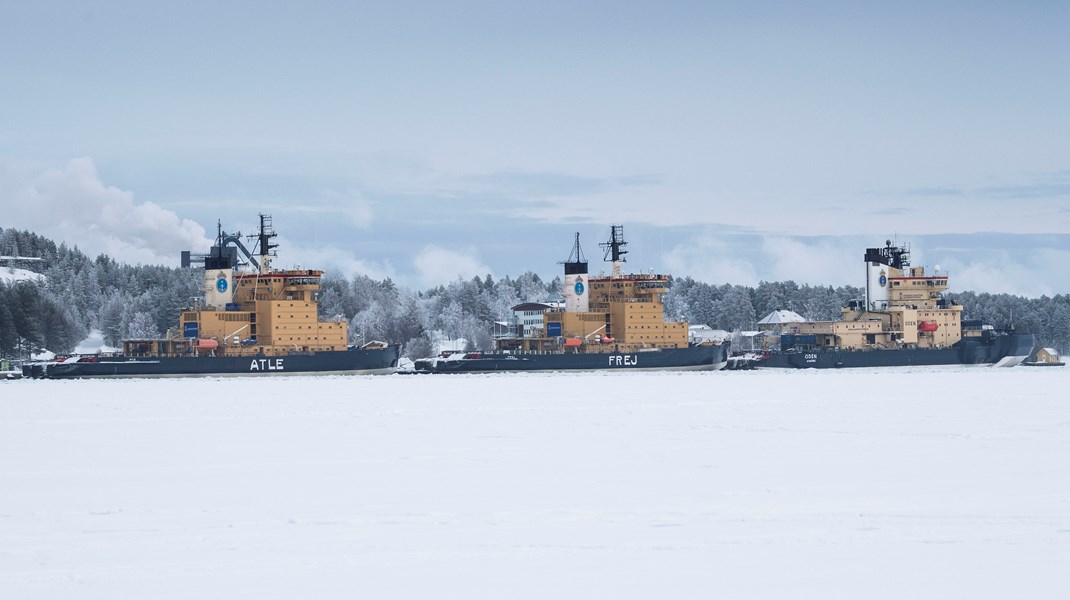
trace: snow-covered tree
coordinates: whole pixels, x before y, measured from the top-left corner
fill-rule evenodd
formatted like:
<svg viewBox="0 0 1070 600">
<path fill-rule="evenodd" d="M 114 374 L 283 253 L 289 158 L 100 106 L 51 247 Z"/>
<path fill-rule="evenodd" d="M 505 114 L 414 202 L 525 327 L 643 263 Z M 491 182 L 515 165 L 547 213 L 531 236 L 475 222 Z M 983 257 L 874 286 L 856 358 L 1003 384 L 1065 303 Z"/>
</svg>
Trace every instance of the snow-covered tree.
<svg viewBox="0 0 1070 600">
<path fill-rule="evenodd" d="M 125 331 L 126 333 L 124 337 L 131 339 L 150 339 L 159 337 L 160 332 L 157 328 L 155 321 L 151 313 L 142 311 L 134 313 L 128 326 Z"/>
<path fill-rule="evenodd" d="M 388 311 L 377 301 L 373 301 L 368 307 L 355 315 L 350 321 L 350 339 L 362 344 L 372 340 L 382 340 L 386 335 L 386 331 L 389 325 L 388 320 Z"/>
<path fill-rule="evenodd" d="M 452 300 L 443 308 L 442 312 L 436 315 L 436 328 L 444 332 L 449 339 L 463 337 L 462 327 L 464 320 L 464 314 L 462 306 L 457 300 Z"/>
<path fill-rule="evenodd" d="M 516 281 L 518 300 L 522 302 L 540 302 L 546 299 L 547 294 L 546 285 L 537 274 L 529 271 L 522 274 Z"/>
<path fill-rule="evenodd" d="M 404 356 L 413 360 L 430 356 L 432 353 L 432 344 L 427 334 L 425 333 L 407 340 L 403 345 L 402 351 Z"/>
<path fill-rule="evenodd" d="M 102 331 L 105 343 L 112 346 L 117 346 L 124 335 L 127 308 L 132 300 L 120 292 L 116 290 L 108 294 L 106 301 L 98 314 L 98 327 Z"/>
</svg>

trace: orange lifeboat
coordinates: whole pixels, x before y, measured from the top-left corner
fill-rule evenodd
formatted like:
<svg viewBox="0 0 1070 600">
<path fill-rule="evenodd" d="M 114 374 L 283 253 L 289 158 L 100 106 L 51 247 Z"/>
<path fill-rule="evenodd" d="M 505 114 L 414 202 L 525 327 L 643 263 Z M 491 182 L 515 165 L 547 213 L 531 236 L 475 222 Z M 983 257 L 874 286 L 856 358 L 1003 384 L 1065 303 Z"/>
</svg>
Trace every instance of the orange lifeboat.
<svg viewBox="0 0 1070 600">
<path fill-rule="evenodd" d="M 939 325 L 934 321 L 922 321 L 918 323 L 918 331 L 923 332 L 929 333 L 937 331 Z"/>
<path fill-rule="evenodd" d="M 214 339 L 199 339 L 197 343 L 197 350 L 214 350 L 218 348 L 219 342 Z"/>
<path fill-rule="evenodd" d="M 581 346 L 583 342 L 580 338 L 564 338 L 564 346 L 567 348 L 573 348 Z"/>
</svg>

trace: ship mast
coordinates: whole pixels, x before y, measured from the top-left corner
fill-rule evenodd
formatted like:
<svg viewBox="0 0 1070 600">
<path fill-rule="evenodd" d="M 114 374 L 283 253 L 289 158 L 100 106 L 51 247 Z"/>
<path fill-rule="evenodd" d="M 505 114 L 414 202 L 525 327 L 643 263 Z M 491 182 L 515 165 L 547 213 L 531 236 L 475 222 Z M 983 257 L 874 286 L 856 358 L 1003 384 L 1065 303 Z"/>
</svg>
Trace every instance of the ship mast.
<svg viewBox="0 0 1070 600">
<path fill-rule="evenodd" d="M 582 252 L 580 244 L 580 233 L 576 231 L 574 246 L 570 254 L 568 260 L 563 264 L 582 264 L 586 266 L 587 262 Z"/>
<path fill-rule="evenodd" d="M 271 260 L 277 255 L 273 250 L 279 246 L 269 241 L 277 236 L 272 227 L 272 217 L 261 213 L 259 216 L 260 220 L 259 234 L 255 236 L 249 236 L 256 239 L 256 244 L 253 249 L 259 249 L 259 255 L 260 259 L 259 264 L 260 273 L 263 274 L 270 272 L 270 266 Z"/>
<path fill-rule="evenodd" d="M 619 278 L 622 276 L 621 263 L 626 262 L 624 256 L 629 251 L 621 249 L 628 243 L 623 239 L 623 225 L 613 225 L 611 228 L 611 237 L 610 241 L 599 244 L 604 250 L 604 261 L 612 261 L 612 278 Z"/>
</svg>

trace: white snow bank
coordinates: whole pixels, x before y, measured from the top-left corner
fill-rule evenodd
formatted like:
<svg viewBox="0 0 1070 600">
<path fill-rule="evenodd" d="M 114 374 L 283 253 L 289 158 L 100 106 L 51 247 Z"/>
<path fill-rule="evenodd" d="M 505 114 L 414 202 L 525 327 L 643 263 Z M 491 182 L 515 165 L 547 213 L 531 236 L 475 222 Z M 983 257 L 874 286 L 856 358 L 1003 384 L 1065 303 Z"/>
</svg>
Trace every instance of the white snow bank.
<svg viewBox="0 0 1070 600">
<path fill-rule="evenodd" d="M 7 382 L 0 391 L 0 596 L 7 598 L 241 598 L 352 597 L 429 598 L 1062 598 L 1070 592 L 1065 566 L 1070 563 L 1070 406 L 1065 397 L 1070 369 L 974 369 L 534 375 Z M 911 392 L 907 398 L 891 397 L 896 386 Z"/>
<path fill-rule="evenodd" d="M 79 342 L 73 353 L 80 354 L 114 353 L 120 351 L 120 349 L 106 345 L 103 338 L 103 333 L 99 330 L 93 329 L 83 341 Z"/>
<path fill-rule="evenodd" d="M 14 268 L 4 265 L 0 265 L 0 281 L 7 283 L 22 281 L 28 281 L 43 282 L 45 279 L 44 275 L 23 269 Z"/>
</svg>

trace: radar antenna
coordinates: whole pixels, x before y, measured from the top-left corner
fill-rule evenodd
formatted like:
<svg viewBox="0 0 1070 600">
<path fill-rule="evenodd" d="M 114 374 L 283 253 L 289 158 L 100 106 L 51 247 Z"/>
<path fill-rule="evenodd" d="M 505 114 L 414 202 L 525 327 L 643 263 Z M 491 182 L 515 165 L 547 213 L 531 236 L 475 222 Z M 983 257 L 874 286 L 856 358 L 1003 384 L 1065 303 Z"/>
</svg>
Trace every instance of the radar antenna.
<svg viewBox="0 0 1070 600">
<path fill-rule="evenodd" d="M 613 262 L 613 270 L 612 275 L 618 278 L 621 274 L 620 263 L 626 262 L 624 256 L 628 251 L 622 249 L 628 243 L 624 241 L 622 225 L 613 225 L 611 228 L 611 237 L 610 241 L 599 244 L 604 250 L 604 260 Z"/>
<path fill-rule="evenodd" d="M 271 243 L 271 240 L 277 236 L 272 227 L 272 216 L 259 213 L 260 225 L 258 234 L 249 236 L 250 240 L 255 240 L 254 248 L 254 252 L 258 252 L 260 259 L 260 263 L 259 268 L 261 273 L 266 272 L 270 269 L 270 265 L 271 259 L 278 255 L 273 250 L 278 247 L 278 244 Z"/>
</svg>

